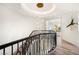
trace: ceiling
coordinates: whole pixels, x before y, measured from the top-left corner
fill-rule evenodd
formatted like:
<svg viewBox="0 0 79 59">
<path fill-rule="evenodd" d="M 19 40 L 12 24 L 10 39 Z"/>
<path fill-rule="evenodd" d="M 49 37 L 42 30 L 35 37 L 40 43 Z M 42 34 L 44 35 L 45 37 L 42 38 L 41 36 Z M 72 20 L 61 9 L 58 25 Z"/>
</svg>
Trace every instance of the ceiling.
<svg viewBox="0 0 79 59">
<path fill-rule="evenodd" d="M 41 17 L 45 18 L 49 18 L 54 17 L 52 18 L 57 17 L 63 15 L 65 13 L 79 12 L 79 3 L 44 3 L 44 7 L 43 8 L 39 8 L 35 5 L 38 3 L 27 3 L 23 5 L 23 3 L 3 3 L 5 4 L 0 4 L 0 5 L 8 8 L 18 13 L 22 14 L 26 16 L 35 17 L 39 17 L 43 18 Z M 27 9 L 28 9 L 28 10 L 27 11 Z"/>
</svg>

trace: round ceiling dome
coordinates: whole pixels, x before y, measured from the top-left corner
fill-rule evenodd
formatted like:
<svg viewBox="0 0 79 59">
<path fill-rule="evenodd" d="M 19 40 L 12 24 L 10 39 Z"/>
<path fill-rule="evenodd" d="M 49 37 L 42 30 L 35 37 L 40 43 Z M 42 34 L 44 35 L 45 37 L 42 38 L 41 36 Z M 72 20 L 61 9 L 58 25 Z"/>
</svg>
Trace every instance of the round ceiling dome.
<svg viewBox="0 0 79 59">
<path fill-rule="evenodd" d="M 54 4 L 50 3 L 22 3 L 21 5 L 24 10 L 32 14 L 36 14 L 37 16 L 37 14 L 44 15 L 48 14 L 54 11 L 56 7 Z"/>
</svg>

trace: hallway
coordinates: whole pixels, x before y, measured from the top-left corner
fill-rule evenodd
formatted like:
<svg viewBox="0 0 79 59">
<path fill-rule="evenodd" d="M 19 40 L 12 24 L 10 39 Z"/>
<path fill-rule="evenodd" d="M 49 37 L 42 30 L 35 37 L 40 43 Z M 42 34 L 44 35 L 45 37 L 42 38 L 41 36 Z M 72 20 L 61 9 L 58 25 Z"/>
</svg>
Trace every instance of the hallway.
<svg viewBox="0 0 79 59">
<path fill-rule="evenodd" d="M 0 6 L 0 16 L 1 14 L 0 21 L 0 49 L 3 49 L 0 51 L 0 55 L 11 55 L 9 54 L 14 55 L 14 54 L 16 55 L 20 53 L 22 55 L 47 55 L 50 50 L 51 52 L 48 54 L 53 55 L 51 54 L 55 55 L 66 55 L 64 54 L 68 55 L 72 55 L 73 54 L 78 55 L 79 53 L 79 48 L 76 47 L 79 47 L 79 29 L 78 31 L 79 25 L 79 4 L 77 3 L 78 4 L 72 3 L 10 3 L 12 4 L 6 3 L 1 3 Z M 64 41 L 65 39 L 65 41 L 62 42 L 62 45 L 61 43 L 61 41 L 62 37 Z M 35 32 L 31 35 L 29 34 L 33 31 Z M 53 51 L 56 47 L 54 54 L 52 50 L 53 49 Z M 53 31 L 56 33 L 51 33 L 51 31 Z M 58 45 L 60 48 L 56 48 Z M 37 31 L 39 30 L 39 32 L 36 32 Z M 40 31 L 43 30 L 43 32 Z M 69 41 L 71 43 L 68 43 Z M 16 53 L 16 54 L 14 53 L 15 51 Z M 49 32 L 44 32 L 47 31 Z M 61 44 L 62 46 L 60 47 Z M 68 42 L 66 42 L 67 40 Z M 52 35 L 53 34 L 55 35 Z M 77 46 L 74 46 L 75 45 Z M 18 52 L 19 51 L 21 52 Z"/>
</svg>

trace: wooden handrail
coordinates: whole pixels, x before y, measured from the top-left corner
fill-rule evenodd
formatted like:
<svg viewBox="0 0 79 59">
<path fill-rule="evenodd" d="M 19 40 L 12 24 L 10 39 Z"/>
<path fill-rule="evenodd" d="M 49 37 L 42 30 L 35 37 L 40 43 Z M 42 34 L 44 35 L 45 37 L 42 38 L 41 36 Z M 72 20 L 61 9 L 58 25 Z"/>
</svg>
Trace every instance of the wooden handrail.
<svg viewBox="0 0 79 59">
<path fill-rule="evenodd" d="M 36 34 L 38 35 L 33 35 L 33 36 L 21 39 L 14 41 L 1 45 L 0 46 L 0 50 L 7 47 L 15 44 L 28 39 L 35 36 L 39 35 L 41 34 Z"/>
</svg>

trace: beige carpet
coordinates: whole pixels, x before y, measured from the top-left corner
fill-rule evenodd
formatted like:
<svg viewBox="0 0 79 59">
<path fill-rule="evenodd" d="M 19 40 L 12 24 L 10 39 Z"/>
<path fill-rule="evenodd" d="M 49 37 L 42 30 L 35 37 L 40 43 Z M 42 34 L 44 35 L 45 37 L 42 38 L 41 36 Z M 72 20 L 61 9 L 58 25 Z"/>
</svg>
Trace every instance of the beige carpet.
<svg viewBox="0 0 79 59">
<path fill-rule="evenodd" d="M 51 55 L 79 55 L 79 48 L 72 44 L 68 42 L 63 40 L 62 43 L 62 45 L 59 49 L 58 47 L 54 50 L 56 51 L 52 51 L 48 54 Z"/>
</svg>

